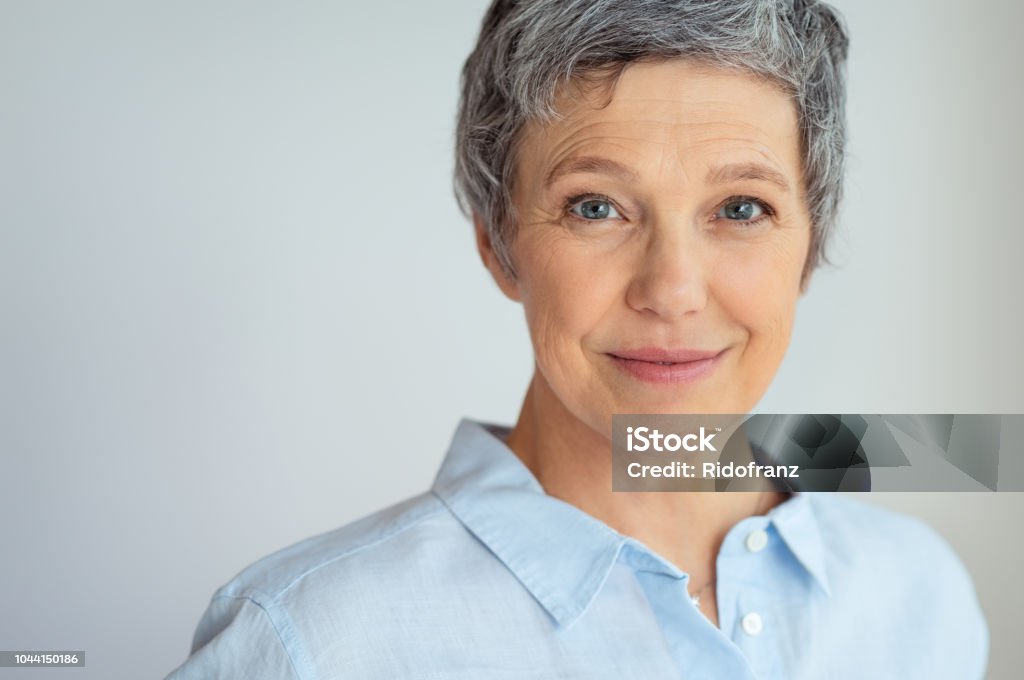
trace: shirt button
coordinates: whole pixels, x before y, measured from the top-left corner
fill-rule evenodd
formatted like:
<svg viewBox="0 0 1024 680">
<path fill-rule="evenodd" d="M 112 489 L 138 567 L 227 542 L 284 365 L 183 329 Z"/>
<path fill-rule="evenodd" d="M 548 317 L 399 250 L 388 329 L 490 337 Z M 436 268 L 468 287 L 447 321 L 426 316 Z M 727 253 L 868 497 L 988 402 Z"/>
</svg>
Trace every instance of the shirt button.
<svg viewBox="0 0 1024 680">
<path fill-rule="evenodd" d="M 752 612 L 745 615 L 742 620 L 741 623 L 743 630 L 748 634 L 752 636 L 759 635 L 763 629 L 763 621 L 759 614 L 755 612 Z"/>
<path fill-rule="evenodd" d="M 749 533 L 746 538 L 745 543 L 748 550 L 752 552 L 758 552 L 765 548 L 768 542 L 768 536 L 766 532 L 760 528 Z"/>
</svg>

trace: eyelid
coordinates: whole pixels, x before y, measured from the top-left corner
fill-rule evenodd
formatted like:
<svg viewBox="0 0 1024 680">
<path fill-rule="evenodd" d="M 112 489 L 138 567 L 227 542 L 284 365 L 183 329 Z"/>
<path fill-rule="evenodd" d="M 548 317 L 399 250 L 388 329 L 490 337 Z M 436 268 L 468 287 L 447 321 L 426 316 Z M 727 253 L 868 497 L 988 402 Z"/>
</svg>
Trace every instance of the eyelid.
<svg viewBox="0 0 1024 680">
<path fill-rule="evenodd" d="M 566 213 L 574 218 L 592 222 L 597 220 L 587 220 L 572 212 L 572 208 L 585 201 L 590 200 L 596 200 L 608 202 L 618 214 L 618 218 L 610 217 L 606 219 L 625 219 L 623 215 L 624 211 L 615 200 L 606 195 L 592 192 L 586 192 L 569 197 L 566 201 L 564 209 Z"/>
<path fill-rule="evenodd" d="M 772 217 L 776 215 L 775 209 L 767 202 L 757 197 L 748 195 L 735 195 L 727 198 L 723 201 L 719 203 L 714 212 L 713 217 L 716 217 L 720 210 L 730 203 L 734 202 L 745 201 L 757 204 L 764 212 L 767 216 Z"/>
<path fill-rule="evenodd" d="M 586 200 L 603 200 L 608 202 L 617 207 L 615 201 L 608 196 L 603 194 L 591 192 L 585 192 L 569 197 L 566 201 L 566 208 L 572 207 Z"/>
</svg>

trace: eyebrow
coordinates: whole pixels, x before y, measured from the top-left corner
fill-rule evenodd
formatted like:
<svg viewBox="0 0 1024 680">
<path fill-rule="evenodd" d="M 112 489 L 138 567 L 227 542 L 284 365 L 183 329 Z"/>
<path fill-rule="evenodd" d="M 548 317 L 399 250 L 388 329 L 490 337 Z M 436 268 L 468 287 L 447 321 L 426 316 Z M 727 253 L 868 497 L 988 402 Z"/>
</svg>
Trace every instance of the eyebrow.
<svg viewBox="0 0 1024 680">
<path fill-rule="evenodd" d="M 554 166 L 545 180 L 545 186 L 549 186 L 562 177 L 577 173 L 606 174 L 626 180 L 634 180 L 639 176 L 634 170 L 619 162 L 611 159 L 595 156 L 583 156 L 565 159 Z M 787 193 L 791 187 L 781 172 L 767 165 L 755 162 L 746 162 L 723 165 L 711 169 L 708 173 L 706 180 L 709 184 L 724 184 L 737 181 L 752 180 L 765 181 L 774 184 Z"/>
<path fill-rule="evenodd" d="M 790 191 L 790 187 L 784 176 L 774 168 L 760 163 L 750 162 L 730 164 L 710 169 L 706 181 L 711 184 L 723 184 L 736 181 L 751 180 L 765 181 L 776 185 L 785 192 Z"/>
<path fill-rule="evenodd" d="M 606 158 L 594 156 L 584 156 L 565 159 L 552 168 L 545 181 L 545 186 L 549 186 L 562 177 L 568 175 L 578 173 L 607 174 L 625 180 L 635 180 L 638 176 L 636 172 L 622 163 Z"/>
</svg>

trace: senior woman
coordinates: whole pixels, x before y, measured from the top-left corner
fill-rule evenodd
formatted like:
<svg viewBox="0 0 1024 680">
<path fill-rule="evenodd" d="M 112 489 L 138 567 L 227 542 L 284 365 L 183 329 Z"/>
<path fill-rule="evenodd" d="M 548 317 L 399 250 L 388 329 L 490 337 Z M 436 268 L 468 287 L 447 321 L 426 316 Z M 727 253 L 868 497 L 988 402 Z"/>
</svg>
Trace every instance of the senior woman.
<svg viewBox="0 0 1024 680">
<path fill-rule="evenodd" d="M 978 679 L 985 673 L 988 635 L 971 582 L 946 543 L 919 521 L 835 495 L 777 491 L 733 493 L 612 493 L 610 421 L 615 413 L 747 413 L 764 394 L 786 351 L 798 299 L 821 261 L 840 198 L 843 166 L 845 30 L 833 8 L 811 0 L 497 0 L 487 12 L 476 48 L 465 64 L 457 136 L 457 187 L 474 226 L 480 255 L 503 293 L 523 306 L 535 354 L 535 372 L 514 428 L 462 420 L 431 490 L 329 533 L 311 538 L 254 563 L 216 592 L 196 632 L 192 655 L 171 678 L 389 679 L 660 678 L 797 679 L 883 678 Z"/>
</svg>

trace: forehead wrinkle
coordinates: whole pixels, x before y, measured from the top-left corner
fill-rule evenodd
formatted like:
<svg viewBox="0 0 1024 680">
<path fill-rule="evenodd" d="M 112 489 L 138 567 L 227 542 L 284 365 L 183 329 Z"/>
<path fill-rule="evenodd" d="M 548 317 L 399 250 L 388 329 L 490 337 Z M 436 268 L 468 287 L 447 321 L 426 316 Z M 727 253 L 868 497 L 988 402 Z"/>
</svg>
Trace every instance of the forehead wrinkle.
<svg viewBox="0 0 1024 680">
<path fill-rule="evenodd" d="M 587 157 L 604 158 L 624 166 L 633 174 L 640 175 L 639 169 L 635 163 L 637 143 L 651 143 L 648 139 L 628 135 L 590 136 L 580 136 L 576 134 L 571 134 L 557 143 L 545 153 L 538 178 L 543 178 L 544 185 L 558 166 L 575 157 Z M 585 148 L 591 145 L 595 148 Z"/>
<path fill-rule="evenodd" d="M 799 177 L 793 178 L 779 152 L 769 142 L 796 139 L 791 129 L 777 135 L 766 128 L 761 120 L 735 120 L 736 113 L 746 113 L 727 100 L 711 100 L 706 104 L 685 107 L 686 120 L 678 119 L 683 113 L 677 100 L 652 97 L 642 99 L 635 97 L 603 109 L 584 109 L 578 120 L 576 114 L 580 107 L 575 107 L 566 117 L 550 126 L 546 125 L 533 130 L 532 143 L 541 156 L 541 172 L 534 177 L 541 186 L 547 186 L 544 181 L 555 167 L 587 145 L 600 146 L 592 152 L 588 149 L 581 155 L 607 156 L 637 171 L 652 167 L 660 179 L 671 173 L 670 167 L 674 165 L 684 181 L 688 181 L 693 169 L 687 167 L 693 160 L 688 157 L 709 147 L 725 143 L 737 145 L 727 153 L 746 151 L 757 154 L 799 186 Z M 674 106 L 664 117 L 652 116 L 650 111 L 643 111 L 642 116 L 630 117 L 630 109 L 645 101 L 670 103 Z M 658 161 L 652 165 L 637 157 L 649 152 L 652 146 L 657 146 Z M 724 114 L 713 109 L 729 109 Z M 733 162 L 743 162 L 739 157 Z"/>
<path fill-rule="evenodd" d="M 777 135 L 755 123 L 737 122 L 723 122 L 719 119 L 707 121 L 662 121 L 654 119 L 629 119 L 622 121 L 604 121 L 591 123 L 570 132 L 555 146 L 551 153 L 558 154 L 558 146 L 566 144 L 580 144 L 590 141 L 625 140 L 629 142 L 639 142 L 662 145 L 671 142 L 672 144 L 698 146 L 711 143 L 732 142 L 761 149 L 771 148 L 767 141 L 778 137 L 787 141 L 795 140 L 796 135 L 792 133 Z M 594 129 L 609 125 L 615 126 L 626 125 L 637 129 L 633 135 L 623 130 L 616 130 L 614 134 L 596 132 L 592 137 L 579 137 Z M 737 134 L 737 127 L 744 128 L 753 133 L 748 135 Z M 714 128 L 722 128 L 719 134 L 715 134 Z"/>
</svg>

